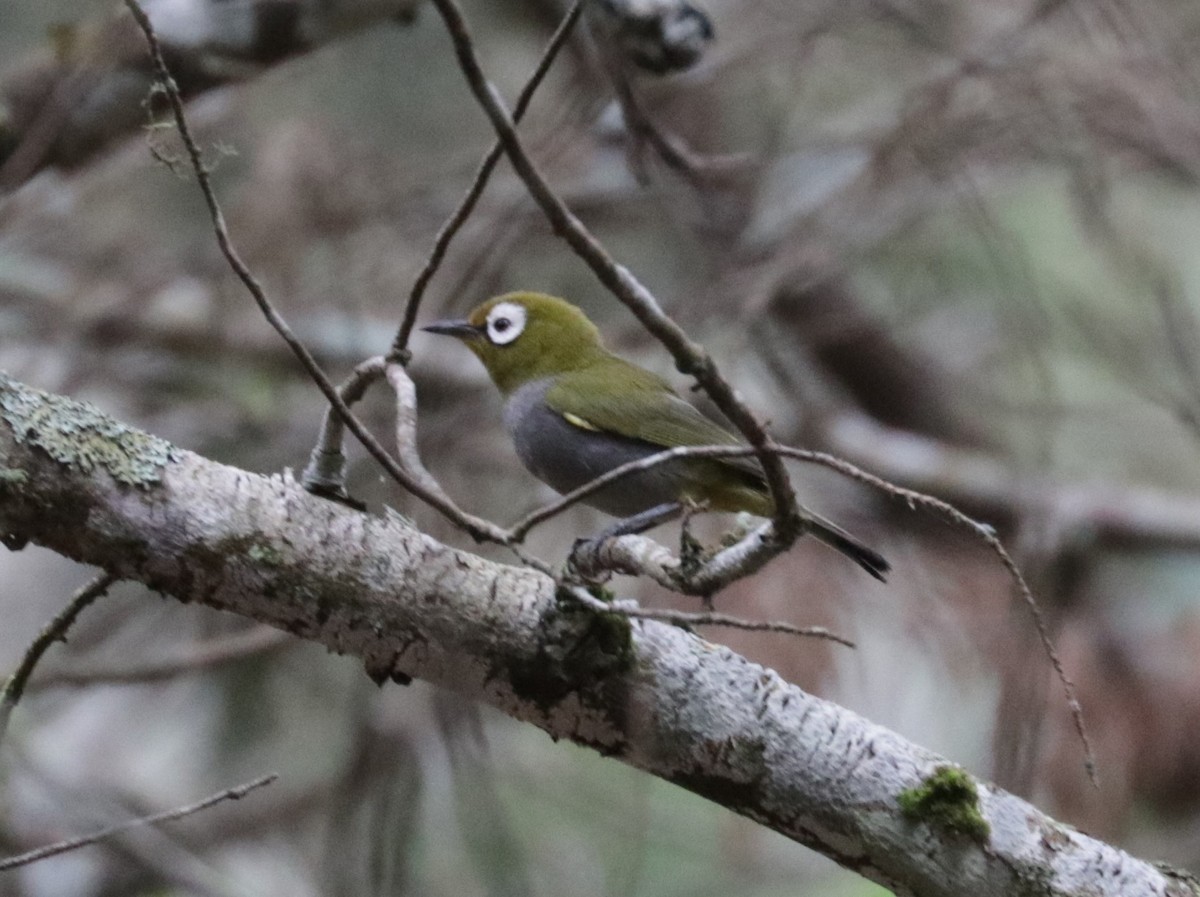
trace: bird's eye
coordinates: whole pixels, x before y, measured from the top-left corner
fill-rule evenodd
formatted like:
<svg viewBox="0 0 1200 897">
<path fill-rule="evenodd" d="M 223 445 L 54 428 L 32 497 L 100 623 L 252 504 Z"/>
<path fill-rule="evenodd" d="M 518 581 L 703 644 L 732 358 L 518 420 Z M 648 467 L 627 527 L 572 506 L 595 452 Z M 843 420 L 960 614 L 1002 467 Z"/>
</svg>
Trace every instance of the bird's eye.
<svg viewBox="0 0 1200 897">
<path fill-rule="evenodd" d="M 527 310 L 518 303 L 510 302 L 502 302 L 493 307 L 487 317 L 486 327 L 489 341 L 494 345 L 503 346 L 513 342 L 522 332 L 525 326 L 527 318 Z"/>
</svg>

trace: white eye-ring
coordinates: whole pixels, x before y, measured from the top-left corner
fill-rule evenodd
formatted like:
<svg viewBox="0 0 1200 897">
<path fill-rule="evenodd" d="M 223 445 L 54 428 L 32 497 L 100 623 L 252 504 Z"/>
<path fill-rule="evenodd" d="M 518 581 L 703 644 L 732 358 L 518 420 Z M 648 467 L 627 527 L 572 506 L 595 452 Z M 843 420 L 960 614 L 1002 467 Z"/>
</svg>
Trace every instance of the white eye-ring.
<svg viewBox="0 0 1200 897">
<path fill-rule="evenodd" d="M 506 345 L 514 341 L 524 330 L 527 316 L 527 311 L 523 306 L 512 302 L 503 302 L 498 304 L 489 311 L 486 320 L 486 330 L 489 341 L 496 345 Z"/>
</svg>

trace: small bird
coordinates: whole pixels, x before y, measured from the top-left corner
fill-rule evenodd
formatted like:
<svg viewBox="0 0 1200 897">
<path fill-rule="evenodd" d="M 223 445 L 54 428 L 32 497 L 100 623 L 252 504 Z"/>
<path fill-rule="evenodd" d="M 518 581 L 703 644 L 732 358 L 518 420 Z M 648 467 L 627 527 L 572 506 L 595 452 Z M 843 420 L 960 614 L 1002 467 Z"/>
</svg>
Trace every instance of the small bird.
<svg viewBox="0 0 1200 897">
<path fill-rule="evenodd" d="M 745 444 L 692 406 L 660 377 L 613 354 L 604 347 L 598 329 L 577 307 L 559 298 L 535 292 L 513 292 L 484 302 L 464 320 L 440 321 L 422 329 L 458 338 L 479 358 L 505 399 L 504 424 L 524 465 L 534 476 L 564 494 L 623 464 L 679 446 Z M 714 510 L 772 516 L 775 508 L 761 467 L 754 458 L 721 459 L 680 458 L 625 476 L 583 501 L 614 516 L 631 519 L 665 509 L 679 511 L 687 501 Z M 848 557 L 881 582 L 891 567 L 883 557 L 831 523 L 809 513 L 809 532 Z"/>
</svg>

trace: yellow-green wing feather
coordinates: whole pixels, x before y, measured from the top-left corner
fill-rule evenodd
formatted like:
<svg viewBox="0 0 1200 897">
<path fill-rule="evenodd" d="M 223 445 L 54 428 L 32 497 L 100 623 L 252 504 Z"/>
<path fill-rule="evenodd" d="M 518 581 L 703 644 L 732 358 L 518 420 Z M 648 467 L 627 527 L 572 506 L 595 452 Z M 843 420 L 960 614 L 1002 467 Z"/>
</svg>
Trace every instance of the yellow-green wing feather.
<svg viewBox="0 0 1200 897">
<path fill-rule="evenodd" d="M 560 414 L 583 420 L 599 430 L 669 448 L 686 445 L 738 444 L 739 440 L 678 396 L 666 381 L 646 370 L 614 358 L 609 362 L 560 375 L 546 394 L 545 401 L 550 408 Z"/>
<path fill-rule="evenodd" d="M 642 441 L 664 449 L 692 445 L 740 445 L 744 442 L 707 417 L 679 396 L 664 379 L 612 355 L 603 363 L 561 375 L 547 392 L 545 399 L 547 406 L 575 425 Z M 737 471 L 744 483 L 758 490 L 765 486 L 762 473 L 757 463 L 750 459 L 741 458 L 712 462 Z"/>
</svg>

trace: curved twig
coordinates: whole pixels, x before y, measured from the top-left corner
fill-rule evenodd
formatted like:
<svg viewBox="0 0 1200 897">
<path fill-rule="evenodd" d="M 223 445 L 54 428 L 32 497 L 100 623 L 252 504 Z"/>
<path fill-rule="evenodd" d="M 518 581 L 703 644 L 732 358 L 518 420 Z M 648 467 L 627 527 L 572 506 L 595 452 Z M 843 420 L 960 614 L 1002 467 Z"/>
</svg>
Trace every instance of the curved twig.
<svg viewBox="0 0 1200 897">
<path fill-rule="evenodd" d="M 1085 768 L 1093 784 L 1099 783 L 1094 755 L 1073 681 L 1068 677 L 1055 647 L 1042 611 L 1018 566 L 997 537 L 992 527 L 978 521 L 941 499 L 893 484 L 844 460 L 823 452 L 773 445 L 765 450 L 777 455 L 829 468 L 851 479 L 903 501 L 911 508 L 922 508 L 937 514 L 952 524 L 968 531 L 985 544 L 1001 561 L 1032 617 L 1043 648 L 1062 686 L 1075 728 L 1084 750 Z M 694 574 L 695 580 L 670 573 L 657 556 L 654 563 L 643 565 L 643 571 L 664 585 L 696 594 L 707 594 L 759 568 L 782 550 L 760 526 L 741 541 L 756 540 L 754 545 L 741 550 L 741 542 L 719 554 Z M 519 541 L 534 526 L 545 521 L 619 479 L 679 458 L 729 458 L 757 456 L 759 451 L 747 446 L 684 446 L 662 452 L 618 467 L 524 517 L 509 529 L 510 537 Z M 630 567 L 621 566 L 622 572 L 632 573 L 637 552 L 622 552 L 617 545 L 607 549 L 631 561 Z M 616 542 L 641 537 L 620 537 Z"/>
</svg>

